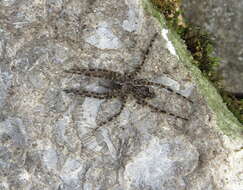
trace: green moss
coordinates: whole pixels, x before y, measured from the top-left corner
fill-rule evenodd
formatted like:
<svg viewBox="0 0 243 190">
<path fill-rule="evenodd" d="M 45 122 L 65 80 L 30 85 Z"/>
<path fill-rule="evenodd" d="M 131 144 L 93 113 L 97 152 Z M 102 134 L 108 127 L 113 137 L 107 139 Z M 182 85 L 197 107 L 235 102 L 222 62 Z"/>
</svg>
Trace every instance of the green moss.
<svg viewBox="0 0 243 190">
<path fill-rule="evenodd" d="M 213 83 L 221 87 L 220 78 L 214 70 L 214 69 L 219 63 L 218 59 L 209 55 L 212 53 L 213 47 L 207 35 L 203 34 L 200 32 L 196 31 L 196 34 L 199 34 L 199 39 L 191 35 L 195 33 L 194 29 L 190 34 L 187 30 L 191 30 L 190 28 L 186 28 L 182 26 L 177 25 L 174 29 L 170 30 L 169 37 L 173 43 L 176 49 L 177 54 L 182 62 L 191 72 L 193 78 L 198 86 L 199 93 L 204 97 L 207 102 L 209 107 L 213 110 L 217 117 L 217 124 L 219 127 L 225 134 L 237 136 L 241 134 L 243 130 L 243 127 L 234 115 L 230 112 L 222 98 L 217 89 L 213 85 Z M 163 12 L 157 8 L 148 0 L 143 0 L 144 8 L 149 12 L 155 17 L 157 18 L 160 23 L 162 28 L 172 27 L 177 23 L 178 25 L 178 15 L 174 19 L 170 17 L 170 20 L 173 20 L 173 24 L 168 25 L 164 16 L 159 12 Z M 191 43 L 190 48 L 194 50 L 194 53 L 190 53 L 185 45 L 185 38 L 191 39 L 188 41 Z M 207 79 L 209 79 L 216 82 L 211 82 Z M 185 36 L 183 41 L 181 36 Z M 195 59 L 196 56 L 198 60 Z M 200 72 L 199 67 L 201 70 Z"/>
<path fill-rule="evenodd" d="M 223 82 L 223 77 L 217 71 L 217 67 L 218 67 L 220 63 L 220 59 L 219 58 L 212 55 L 213 53 L 214 47 L 213 43 L 210 39 L 210 37 L 207 33 L 203 32 L 202 31 L 199 27 L 191 26 L 191 25 L 186 27 L 183 31 L 180 31 L 179 35 L 184 39 L 187 46 L 187 48 L 191 53 L 194 59 L 194 64 L 201 70 L 203 74 L 214 86 L 222 97 L 228 108 L 238 119 L 243 125 L 243 105 L 238 99 L 234 97 L 234 94 L 227 92 L 223 89 L 225 89 Z"/>
<path fill-rule="evenodd" d="M 187 46 L 187 48 L 191 53 L 197 65 L 202 72 L 209 78 L 214 74 L 210 72 L 215 71 L 215 68 L 220 65 L 218 64 L 220 63 L 218 58 L 210 55 L 213 53 L 213 44 L 209 37 L 207 33 L 200 31 L 202 30 L 198 27 L 191 26 L 187 26 L 183 31 L 178 34 L 184 39 Z"/>
<path fill-rule="evenodd" d="M 236 95 L 226 91 L 225 92 L 222 88 L 220 92 L 220 93 L 223 98 L 224 102 L 226 102 L 226 103 L 228 107 L 232 112 L 237 117 L 242 124 L 243 122 L 243 99 L 242 97 L 238 98 L 237 99 Z"/>
<path fill-rule="evenodd" d="M 181 14 L 180 10 L 179 10 L 177 5 L 181 4 L 180 3 L 180 0 L 151 0 L 152 3 L 159 12 L 162 12 L 167 21 L 167 25 L 168 25 L 173 28 L 177 28 L 177 30 L 178 30 L 182 29 L 178 23 L 179 23 L 179 15 Z"/>
</svg>

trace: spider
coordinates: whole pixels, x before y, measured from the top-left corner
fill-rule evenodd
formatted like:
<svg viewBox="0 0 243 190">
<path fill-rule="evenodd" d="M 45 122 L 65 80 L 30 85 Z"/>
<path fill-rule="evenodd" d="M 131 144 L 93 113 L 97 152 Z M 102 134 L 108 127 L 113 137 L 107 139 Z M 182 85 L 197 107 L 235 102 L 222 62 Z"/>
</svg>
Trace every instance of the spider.
<svg viewBox="0 0 243 190">
<path fill-rule="evenodd" d="M 169 87 L 165 86 L 165 85 L 149 81 L 146 79 L 137 79 L 136 77 L 139 72 L 144 64 L 146 59 L 149 54 L 155 40 L 158 35 L 157 32 L 151 39 L 149 44 L 145 51 L 142 52 L 142 56 L 141 63 L 131 72 L 123 74 L 117 72 L 104 69 L 94 69 L 92 68 L 88 69 L 78 68 L 77 65 L 74 69 L 67 70 L 64 72 L 75 74 L 82 75 L 90 77 L 102 78 L 110 81 L 109 91 L 100 93 L 96 92 L 91 92 L 86 90 L 74 89 L 65 89 L 64 91 L 67 93 L 71 93 L 82 96 L 95 98 L 100 99 L 107 99 L 118 98 L 121 102 L 121 106 L 120 110 L 106 121 L 99 123 L 99 127 L 103 125 L 117 117 L 122 111 L 126 102 L 128 95 L 132 95 L 136 100 L 137 103 L 143 105 L 148 106 L 153 111 L 167 114 L 183 120 L 188 121 L 188 118 L 169 112 L 161 108 L 156 107 L 148 103 L 145 99 L 151 99 L 156 96 L 154 91 L 150 86 L 156 86 L 167 89 L 169 91 L 183 98 L 192 103 L 194 103 L 191 100 L 176 92 Z"/>
</svg>

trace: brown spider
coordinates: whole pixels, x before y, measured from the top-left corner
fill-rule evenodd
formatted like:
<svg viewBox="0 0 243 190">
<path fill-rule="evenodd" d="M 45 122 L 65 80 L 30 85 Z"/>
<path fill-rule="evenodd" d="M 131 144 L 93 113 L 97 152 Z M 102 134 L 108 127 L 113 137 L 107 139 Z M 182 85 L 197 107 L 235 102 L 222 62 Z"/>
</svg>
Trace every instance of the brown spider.
<svg viewBox="0 0 243 190">
<path fill-rule="evenodd" d="M 128 95 L 132 95 L 136 100 L 138 104 L 146 105 L 156 112 L 165 113 L 170 115 L 187 121 L 188 119 L 186 118 L 167 111 L 161 108 L 158 108 L 148 103 L 145 99 L 151 99 L 155 97 L 155 91 L 149 86 L 156 86 L 164 88 L 171 92 L 172 92 L 182 97 L 192 103 L 193 102 L 180 94 L 175 92 L 170 88 L 162 84 L 151 82 L 145 79 L 135 79 L 136 75 L 138 74 L 142 67 L 157 36 L 157 32 L 152 38 L 146 50 L 143 54 L 142 60 L 140 65 L 135 68 L 133 72 L 122 74 L 121 73 L 103 69 L 88 69 L 74 68 L 64 72 L 82 75 L 90 77 L 94 77 L 106 79 L 110 81 L 109 91 L 101 93 L 77 89 L 65 89 L 64 91 L 67 93 L 71 93 L 76 94 L 82 96 L 95 98 L 100 99 L 104 99 L 119 98 L 122 104 L 122 105 L 118 113 L 117 113 L 107 120 L 99 124 L 100 126 L 112 120 L 120 114 L 123 109 L 127 99 Z"/>
</svg>

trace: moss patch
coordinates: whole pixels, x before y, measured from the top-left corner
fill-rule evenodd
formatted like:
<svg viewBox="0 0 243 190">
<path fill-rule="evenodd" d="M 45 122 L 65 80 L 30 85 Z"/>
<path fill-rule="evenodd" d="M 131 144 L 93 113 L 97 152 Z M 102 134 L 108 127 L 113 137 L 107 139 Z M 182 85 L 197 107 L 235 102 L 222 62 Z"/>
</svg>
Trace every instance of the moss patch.
<svg viewBox="0 0 243 190">
<path fill-rule="evenodd" d="M 217 116 L 217 123 L 219 127 L 225 134 L 229 135 L 238 136 L 242 133 L 243 129 L 242 125 L 240 123 L 234 115 L 229 110 L 223 100 L 219 92 L 207 78 L 211 75 L 212 80 L 216 76 L 212 72 L 214 67 L 218 64 L 218 60 L 212 58 L 210 62 L 206 62 L 205 58 L 197 52 L 203 52 L 201 51 L 197 51 L 197 48 L 200 50 L 205 44 L 209 44 L 208 41 L 205 41 L 205 38 L 200 41 L 196 41 L 196 46 L 199 46 L 195 49 L 194 54 L 195 55 L 202 59 L 204 59 L 204 63 L 206 63 L 209 65 L 203 65 L 199 66 L 201 63 L 193 58 L 191 53 L 187 49 L 184 43 L 179 34 L 183 34 L 183 27 L 179 25 L 175 29 L 170 30 L 169 37 L 173 43 L 176 49 L 177 53 L 181 60 L 184 65 L 191 71 L 193 79 L 195 80 L 198 86 L 199 93 L 205 98 L 209 106 Z M 155 8 L 151 1 L 147 0 L 143 0 L 143 4 L 146 10 L 152 14 L 153 16 L 157 18 L 160 23 L 162 28 L 168 27 L 166 20 L 159 10 Z M 206 46 L 206 51 L 201 54 L 212 51 L 211 46 Z M 176 16 L 173 24 L 169 24 L 169 28 L 176 22 L 178 22 L 178 16 Z M 200 71 L 199 69 L 201 67 L 206 71 Z M 178 11 L 175 15 L 179 15 Z M 215 81 L 219 81 L 218 79 Z"/>
<path fill-rule="evenodd" d="M 218 67 L 220 63 L 219 58 L 212 55 L 214 48 L 213 43 L 210 39 L 210 37 L 208 33 L 202 31 L 200 27 L 189 24 L 184 23 L 181 15 L 180 6 L 180 0 L 151 0 L 152 4 L 157 8 L 159 12 L 163 13 L 167 23 L 167 26 L 171 29 L 177 32 L 182 39 L 184 40 L 188 50 L 189 50 L 192 55 L 194 59 L 193 64 L 197 65 L 197 67 L 201 70 L 203 74 L 214 86 L 218 91 L 218 92 L 222 97 L 228 108 L 237 118 L 243 125 L 243 107 L 242 103 L 243 99 L 236 98 L 237 94 L 230 93 L 225 91 L 224 82 L 223 78 L 216 68 Z"/>
</svg>

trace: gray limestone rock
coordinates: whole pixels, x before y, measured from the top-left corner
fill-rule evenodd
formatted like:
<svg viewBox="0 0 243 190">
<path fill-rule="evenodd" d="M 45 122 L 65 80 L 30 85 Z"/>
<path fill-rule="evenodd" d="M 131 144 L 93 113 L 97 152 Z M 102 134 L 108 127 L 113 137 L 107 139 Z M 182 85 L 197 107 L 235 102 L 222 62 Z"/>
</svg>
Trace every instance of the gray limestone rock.
<svg viewBox="0 0 243 190">
<path fill-rule="evenodd" d="M 22 1 L 6 0 L 0 2 L 0 146 L 0 189 L 7 190 L 19 189 L 28 190 L 132 190 L 207 190 L 239 190 L 242 186 L 242 172 L 239 166 L 242 155 L 242 142 L 239 138 L 241 130 L 240 125 L 227 109 L 213 88 L 190 63 L 190 58 L 186 53 L 185 48 L 172 32 L 168 30 L 162 16 L 154 10 L 148 1 L 107 0 L 33 1 Z M 105 93 L 112 82 L 92 77 L 63 72 L 74 67 L 106 69 L 124 74 L 133 71 L 140 63 L 146 48 L 156 32 L 158 34 L 147 56 L 138 78 L 144 78 L 171 88 L 176 94 L 158 86 L 153 87 L 156 97 L 148 101 L 151 105 L 188 119 L 184 120 L 168 114 L 157 112 L 144 105 L 138 104 L 133 96 L 129 95 L 120 114 L 113 120 L 100 127 L 97 125 L 118 113 L 122 106 L 120 98 L 100 99 L 65 93 L 64 89 L 73 88 Z M 224 134 L 231 134 L 234 139 L 230 138 Z"/>
</svg>

